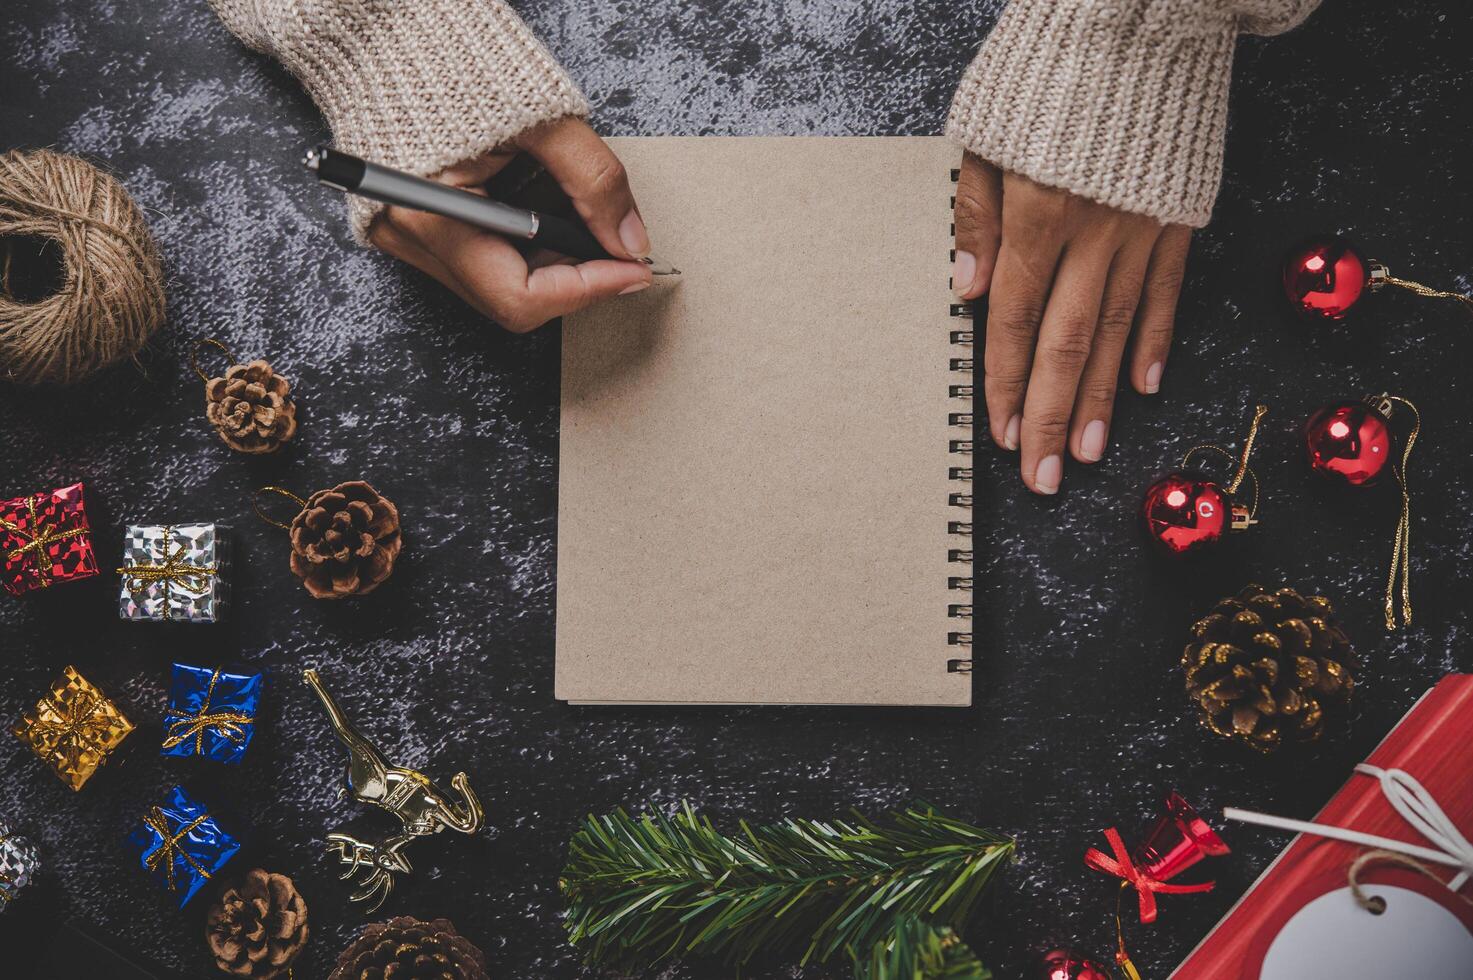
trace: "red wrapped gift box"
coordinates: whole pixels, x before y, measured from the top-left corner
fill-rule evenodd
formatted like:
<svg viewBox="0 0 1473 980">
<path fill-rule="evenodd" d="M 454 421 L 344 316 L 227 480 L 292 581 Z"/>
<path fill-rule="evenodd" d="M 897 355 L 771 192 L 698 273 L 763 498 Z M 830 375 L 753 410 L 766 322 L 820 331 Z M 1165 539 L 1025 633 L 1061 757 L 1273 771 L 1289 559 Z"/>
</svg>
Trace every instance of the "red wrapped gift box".
<svg viewBox="0 0 1473 980">
<path fill-rule="evenodd" d="M 1295 914 L 1333 888 L 1345 886 L 1351 864 L 1371 848 L 1310 833 L 1299 834 L 1171 976 L 1173 980 L 1252 980 L 1259 977 L 1268 945 Z M 1416 780 L 1456 828 L 1473 835 L 1473 675 L 1446 676 L 1416 704 L 1366 760 L 1366 766 L 1381 770 L 1402 770 Z M 1434 844 L 1395 810 L 1375 772 L 1358 770 L 1311 822 L 1318 825 L 1342 828 L 1429 849 Z M 1413 889 L 1442 904 L 1467 925 L 1473 922 L 1473 907 L 1444 885 L 1456 881 L 1457 869 L 1433 863 L 1437 882 L 1403 868 L 1382 869 L 1375 880 Z M 1462 895 L 1473 894 L 1472 883 L 1461 886 Z"/>
<path fill-rule="evenodd" d="M 4 562 L 0 585 L 14 596 L 59 582 L 98 575 L 98 569 L 91 541 L 90 528 L 85 511 L 83 485 L 78 483 L 61 489 L 0 502 L 0 561 Z"/>
</svg>

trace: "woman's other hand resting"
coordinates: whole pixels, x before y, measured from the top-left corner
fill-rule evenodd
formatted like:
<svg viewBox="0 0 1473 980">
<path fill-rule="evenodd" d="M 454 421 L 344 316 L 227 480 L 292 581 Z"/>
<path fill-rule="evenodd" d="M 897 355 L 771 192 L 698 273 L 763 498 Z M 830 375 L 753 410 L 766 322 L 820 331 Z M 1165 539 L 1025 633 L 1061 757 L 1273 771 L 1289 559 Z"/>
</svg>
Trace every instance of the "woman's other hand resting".
<svg viewBox="0 0 1473 980">
<path fill-rule="evenodd" d="M 1121 363 L 1130 346 L 1130 384 L 1143 395 L 1158 392 L 1167 358 L 1191 230 L 1130 213 L 1001 170 L 968 152 L 961 168 L 955 207 L 956 242 L 953 287 L 960 298 L 971 300 L 988 295 L 983 387 L 993 441 L 1009 450 L 1021 450 L 1021 478 L 1035 493 L 1054 494 L 1062 484 L 1064 448 L 1079 462 L 1096 463 L 1106 450 Z"/>
<path fill-rule="evenodd" d="M 476 193 L 521 150 L 536 158 L 558 182 L 594 235 L 615 260 L 574 261 L 542 250 L 526 258 L 507 239 L 454 219 L 395 206 L 386 207 L 374 220 L 367 235 L 374 246 L 422 270 L 455 292 L 467 303 L 512 332 L 525 332 L 600 300 L 641 290 L 652 282 L 649 267 L 635 260 L 649 255 L 650 242 L 619 159 L 583 119 L 568 117 L 525 131 L 506 150 L 485 154 L 443 171 L 434 179 Z"/>
</svg>

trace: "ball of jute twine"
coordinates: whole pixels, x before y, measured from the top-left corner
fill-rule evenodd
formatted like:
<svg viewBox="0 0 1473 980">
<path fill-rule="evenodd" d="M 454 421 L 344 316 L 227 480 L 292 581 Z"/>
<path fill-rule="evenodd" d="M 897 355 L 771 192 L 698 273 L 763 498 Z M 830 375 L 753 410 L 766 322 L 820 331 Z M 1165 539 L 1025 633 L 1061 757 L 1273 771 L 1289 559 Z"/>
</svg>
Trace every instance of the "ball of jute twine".
<svg viewBox="0 0 1473 980">
<path fill-rule="evenodd" d="M 110 364 L 135 355 L 164 320 L 165 299 L 158 251 L 140 210 L 119 181 L 79 158 L 42 149 L 0 154 L 0 242 L 14 235 L 48 239 L 60 246 L 62 286 L 54 293 L 32 302 L 18 300 L 12 288 L 9 249 L 0 263 L 0 378 L 24 385 L 69 384 L 83 380 Z"/>
</svg>

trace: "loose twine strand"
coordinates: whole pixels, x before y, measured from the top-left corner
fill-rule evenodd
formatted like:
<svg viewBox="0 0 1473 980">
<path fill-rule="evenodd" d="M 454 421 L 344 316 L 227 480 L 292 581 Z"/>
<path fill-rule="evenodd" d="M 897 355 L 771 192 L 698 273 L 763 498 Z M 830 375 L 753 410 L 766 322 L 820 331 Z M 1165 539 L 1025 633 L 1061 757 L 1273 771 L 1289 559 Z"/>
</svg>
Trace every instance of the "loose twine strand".
<svg viewBox="0 0 1473 980">
<path fill-rule="evenodd" d="M 0 377 L 25 385 L 75 383 L 120 360 L 135 356 L 165 318 L 165 299 L 158 251 L 140 209 L 116 179 L 79 158 L 42 149 L 0 154 L 0 238 L 32 237 L 55 241 L 62 255 L 61 286 L 56 292 L 33 303 L 19 301 L 12 292 L 10 250 L 0 274 Z"/>
<path fill-rule="evenodd" d="M 1365 852 L 1358 856 L 1348 869 L 1347 878 L 1354 899 L 1360 907 L 1376 914 L 1382 914 L 1386 908 L 1385 899 L 1379 896 L 1366 894 L 1360 878 L 1367 866 L 1377 863 L 1389 863 L 1399 865 L 1422 874 L 1439 884 L 1447 884 L 1428 865 L 1412 857 L 1387 850 L 1378 849 Z M 1473 899 L 1456 892 L 1457 898 L 1473 906 Z"/>
</svg>

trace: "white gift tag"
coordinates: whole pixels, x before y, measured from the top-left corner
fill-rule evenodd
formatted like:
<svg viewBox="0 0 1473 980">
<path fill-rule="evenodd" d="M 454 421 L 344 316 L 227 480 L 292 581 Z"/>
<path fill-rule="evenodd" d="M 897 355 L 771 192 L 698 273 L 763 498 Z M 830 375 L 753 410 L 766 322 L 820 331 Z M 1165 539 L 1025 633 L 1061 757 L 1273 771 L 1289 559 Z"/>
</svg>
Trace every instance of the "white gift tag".
<svg viewBox="0 0 1473 980">
<path fill-rule="evenodd" d="M 1259 976 L 1261 980 L 1303 980 L 1320 977 L 1342 980 L 1385 980 L 1393 978 L 1473 976 L 1473 936 L 1458 917 L 1441 904 L 1417 892 L 1399 886 L 1368 883 L 1363 886 L 1368 895 L 1382 897 L 1386 909 L 1379 915 L 1357 906 L 1349 887 L 1337 889 L 1312 900 L 1292 916 L 1269 945 Z"/>
</svg>

